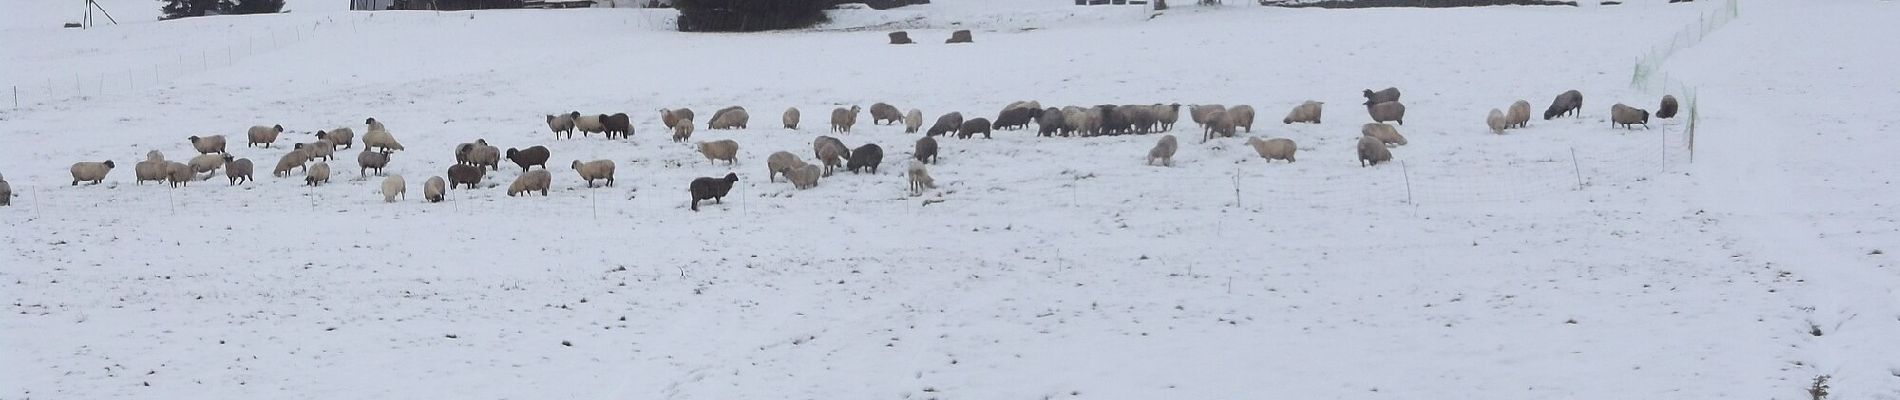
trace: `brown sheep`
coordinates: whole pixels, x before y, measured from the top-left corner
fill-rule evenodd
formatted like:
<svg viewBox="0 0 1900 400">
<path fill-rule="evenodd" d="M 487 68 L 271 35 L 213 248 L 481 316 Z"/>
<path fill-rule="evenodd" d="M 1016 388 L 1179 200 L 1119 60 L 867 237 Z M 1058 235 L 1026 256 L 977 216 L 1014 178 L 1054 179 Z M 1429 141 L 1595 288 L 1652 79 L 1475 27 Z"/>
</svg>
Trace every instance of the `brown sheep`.
<svg viewBox="0 0 1900 400">
<path fill-rule="evenodd" d="M 873 125 L 886 124 L 894 125 L 903 121 L 904 117 L 903 113 L 897 108 L 891 105 L 884 103 L 875 103 L 868 110 L 873 120 Z"/>
</svg>

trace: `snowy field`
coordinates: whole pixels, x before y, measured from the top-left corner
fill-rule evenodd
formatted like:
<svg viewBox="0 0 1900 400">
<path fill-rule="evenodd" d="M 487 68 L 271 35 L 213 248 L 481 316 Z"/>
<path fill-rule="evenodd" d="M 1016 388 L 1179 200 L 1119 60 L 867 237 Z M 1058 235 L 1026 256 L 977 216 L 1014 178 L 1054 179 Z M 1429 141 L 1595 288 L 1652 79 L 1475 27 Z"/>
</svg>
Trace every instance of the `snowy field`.
<svg viewBox="0 0 1900 400">
<path fill-rule="evenodd" d="M 144 1 L 105 1 L 123 24 L 82 31 L 53 28 L 76 12 L 62 1 L 16 0 L 20 11 L 0 18 L 0 84 L 18 88 L 21 104 L 0 109 L 0 170 L 15 192 L 0 229 L 0 399 L 200 398 L 1163 399 L 1338 398 L 1363 399 L 1806 399 L 1815 376 L 1830 375 L 1834 399 L 1900 399 L 1900 278 L 1889 253 L 1900 249 L 1900 165 L 1891 161 L 1900 81 L 1891 71 L 1899 3 L 1866 0 L 1745 2 L 1741 18 L 1664 65 L 1673 78 L 1701 88 L 1694 160 L 1684 120 L 1653 119 L 1649 130 L 1609 128 L 1610 103 L 1655 109 L 1659 94 L 1629 89 L 1632 60 L 1722 4 L 1636 1 L 1622 7 L 1316 10 L 1182 5 L 1158 15 L 1132 7 L 1069 7 L 1066 1 L 950 0 L 892 11 L 844 10 L 819 29 L 763 34 L 671 33 L 671 11 L 616 9 L 361 13 L 293 0 L 290 14 L 153 21 Z M 910 197 L 902 171 L 917 137 L 861 116 L 846 145 L 879 144 L 887 153 L 878 174 L 835 174 L 808 191 L 765 179 L 765 155 L 784 149 L 807 159 L 832 107 L 888 102 L 900 108 L 992 118 L 1006 103 L 1027 98 L 1047 106 L 1158 103 L 1252 105 L 1260 114 L 1252 132 L 1204 143 L 1187 117 L 1171 131 L 1183 144 L 1172 169 L 1141 164 L 1158 135 L 1039 139 L 1030 131 L 998 131 L 994 140 L 945 138 L 934 191 Z M 406 147 L 387 170 L 409 180 L 409 199 L 387 204 L 355 167 L 356 150 L 339 151 L 332 183 L 314 188 L 267 172 L 290 145 L 337 125 L 363 130 L 366 116 L 385 122 Z M 550 147 L 551 196 L 505 197 L 520 169 L 506 162 L 476 190 L 454 190 L 443 204 L 421 202 L 421 182 L 453 165 L 452 146 L 480 138 L 500 147 Z M 186 136 L 228 135 L 232 154 L 258 162 L 258 182 L 229 187 L 221 176 L 183 188 L 134 184 L 131 165 L 153 149 L 179 161 L 194 155 Z M 1409 110 L 1393 163 L 1362 169 L 1352 151 L 1365 115 L 1360 89 L 1400 87 Z M 1523 98 L 1539 113 L 1559 91 L 1583 91 L 1584 113 L 1492 136 L 1483 115 Z M 573 111 L 633 115 L 632 140 L 552 139 L 542 116 Z M 731 139 L 741 144 L 739 165 L 712 163 L 666 135 L 655 109 L 683 107 L 701 115 L 693 141 Z M 688 180 L 733 172 L 742 179 L 724 203 L 686 210 Z M 1249 135 L 1297 140 L 1299 163 L 1263 162 L 1243 142 Z M 616 187 L 588 189 L 567 163 L 608 158 L 619 164 Z M 69 186 L 72 162 L 109 160 L 119 165 L 102 185 Z M 707 131 L 703 119 L 728 104 L 751 111 L 750 130 Z M 1305 99 L 1327 102 L 1325 124 L 1281 125 L 1278 117 Z M 263 123 L 289 129 L 271 149 L 243 147 L 244 128 Z M 955 29 L 975 30 L 976 44 L 942 45 Z M 919 45 L 883 45 L 893 29 L 907 29 Z M 778 126 L 787 106 L 803 111 L 799 130 Z"/>
</svg>

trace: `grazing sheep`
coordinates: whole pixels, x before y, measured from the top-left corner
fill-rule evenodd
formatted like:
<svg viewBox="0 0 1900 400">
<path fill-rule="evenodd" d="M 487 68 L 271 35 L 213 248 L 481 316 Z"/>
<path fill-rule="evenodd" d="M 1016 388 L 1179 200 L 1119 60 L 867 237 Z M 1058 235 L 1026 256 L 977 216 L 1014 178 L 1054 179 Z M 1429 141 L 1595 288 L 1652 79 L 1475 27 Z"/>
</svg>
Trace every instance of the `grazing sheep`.
<svg viewBox="0 0 1900 400">
<path fill-rule="evenodd" d="M 1251 129 L 1255 116 L 1255 111 L 1251 106 L 1245 105 L 1238 105 L 1231 108 L 1227 111 L 1232 122 L 1237 127 L 1245 128 L 1246 132 L 1251 133 Z"/>
<path fill-rule="evenodd" d="M 1357 151 L 1358 157 L 1363 167 L 1368 166 L 1375 166 L 1380 163 L 1390 161 L 1392 157 L 1391 153 L 1379 139 L 1369 136 L 1362 136 L 1357 145 Z"/>
<path fill-rule="evenodd" d="M 1289 163 L 1296 162 L 1296 157 L 1297 147 L 1294 141 L 1284 138 L 1276 138 L 1263 140 L 1257 137 L 1252 137 L 1246 142 L 1249 146 L 1253 147 L 1257 154 L 1268 162 L 1278 159 L 1289 161 Z"/>
<path fill-rule="evenodd" d="M 1494 134 L 1502 134 L 1509 124 L 1505 115 L 1502 111 L 1494 108 L 1489 113 L 1486 119 L 1487 126 L 1492 130 Z"/>
<path fill-rule="evenodd" d="M 601 115 L 597 117 L 600 118 L 605 130 L 605 134 L 608 139 L 612 139 L 617 135 L 623 139 L 629 138 L 634 132 L 630 117 L 624 113 L 618 113 L 610 115 Z"/>
<path fill-rule="evenodd" d="M 353 141 L 355 137 L 353 129 L 346 127 L 341 127 L 326 131 L 318 131 L 315 136 L 320 140 L 327 141 L 334 145 L 341 146 L 346 149 L 353 148 Z"/>
<path fill-rule="evenodd" d="M 729 162 L 729 165 L 736 165 L 737 153 L 739 146 L 735 141 L 729 140 L 717 140 L 719 141 L 703 142 L 698 143 L 697 148 L 710 162 L 718 160 L 724 160 Z"/>
<path fill-rule="evenodd" d="M 788 107 L 782 116 L 782 122 L 785 129 L 791 129 L 795 130 L 800 121 L 800 111 L 794 107 Z"/>
<path fill-rule="evenodd" d="M 135 163 L 135 183 L 142 185 L 142 183 L 148 181 L 161 182 L 166 180 L 166 172 L 167 162 L 161 158 L 156 160 L 143 161 Z"/>
<path fill-rule="evenodd" d="M 919 109 L 911 109 L 904 117 L 904 121 L 906 128 L 904 133 L 917 133 L 921 127 L 923 120 L 923 115 Z"/>
<path fill-rule="evenodd" d="M 1007 108 L 999 112 L 998 117 L 992 125 L 992 129 L 999 129 L 1012 130 L 1024 128 L 1033 121 L 1042 110 L 1039 108 L 1033 109 L 1021 107 L 1016 107 L 1012 108 Z"/>
<path fill-rule="evenodd" d="M 1297 106 L 1292 109 L 1283 120 L 1283 124 L 1300 123 L 1308 123 L 1317 124 L 1321 123 L 1323 108 L 1323 102 L 1314 101 L 1308 100 Z"/>
<path fill-rule="evenodd" d="M 1204 134 L 1203 144 L 1217 137 L 1233 137 L 1235 134 L 1235 126 L 1228 113 L 1222 110 L 1216 110 L 1205 117 Z"/>
<path fill-rule="evenodd" d="M 615 164 L 612 160 L 602 159 L 586 162 L 584 163 L 578 160 L 574 160 L 571 164 L 571 168 L 577 171 L 581 178 L 585 180 L 589 188 L 594 188 L 593 181 L 598 179 L 605 180 L 607 187 L 612 187 L 614 183 Z"/>
<path fill-rule="evenodd" d="M 815 187 L 821 174 L 820 168 L 817 165 L 805 164 L 782 173 L 794 184 L 795 189 L 803 190 Z"/>
<path fill-rule="evenodd" d="M 519 176 L 511 184 L 506 193 L 510 198 L 519 194 L 524 194 L 540 191 L 543 196 L 548 196 L 548 190 L 551 184 L 551 174 L 545 170 L 527 171 Z"/>
<path fill-rule="evenodd" d="M 95 185 L 101 183 L 110 171 L 115 165 L 113 161 L 108 160 L 103 162 L 78 162 L 73 164 L 70 169 L 71 174 L 73 178 L 72 185 L 76 186 L 78 182 L 89 181 Z"/>
<path fill-rule="evenodd" d="M 1404 145 L 1408 144 L 1407 139 L 1398 133 L 1397 129 L 1393 125 L 1380 123 L 1370 123 L 1362 125 L 1362 136 L 1367 136 L 1375 138 L 1388 145 Z"/>
<path fill-rule="evenodd" d="M 203 154 L 218 153 L 222 154 L 225 153 L 226 138 L 222 135 L 201 136 L 192 136 L 187 139 L 199 153 Z"/>
<path fill-rule="evenodd" d="M 1190 116 L 1192 121 L 1204 128 L 1208 123 L 1208 116 L 1217 111 L 1226 111 L 1225 107 L 1217 104 L 1211 105 L 1190 105 Z"/>
<path fill-rule="evenodd" d="M 1157 160 L 1161 160 L 1161 165 L 1166 166 L 1172 166 L 1171 158 L 1175 153 L 1178 147 L 1177 140 L 1173 135 L 1164 135 L 1148 153 L 1146 164 L 1151 166 Z"/>
<path fill-rule="evenodd" d="M 916 141 L 913 157 L 917 160 L 927 163 L 934 163 L 938 157 L 938 143 L 934 138 L 926 136 L 921 138 Z"/>
<path fill-rule="evenodd" d="M 395 150 L 404 150 L 404 148 L 394 137 L 388 130 L 370 130 L 363 135 L 362 142 L 366 147 L 366 149 L 375 149 L 379 148 L 386 151 Z"/>
<path fill-rule="evenodd" d="M 147 152 L 147 161 L 165 161 L 165 157 L 161 151 L 157 150 L 152 150 Z"/>
<path fill-rule="evenodd" d="M 5 178 L 0 176 L 0 206 L 10 206 L 10 204 L 12 193 L 9 183 L 3 179 Z"/>
<path fill-rule="evenodd" d="M 283 130 L 282 125 L 268 126 L 259 125 L 251 127 L 248 131 L 248 135 L 247 147 L 251 147 L 254 145 L 261 144 L 265 147 L 269 148 Z"/>
<path fill-rule="evenodd" d="M 846 159 L 850 158 L 851 154 L 849 148 L 838 139 L 828 136 L 820 136 L 813 141 L 814 157 L 824 165 L 824 176 L 830 176 L 835 168 L 840 167 Z"/>
<path fill-rule="evenodd" d="M 303 150 L 309 155 L 311 159 L 323 159 L 326 161 L 335 159 L 334 153 L 335 148 L 331 143 L 324 140 L 317 140 L 319 141 L 308 143 L 299 143 L 294 145 L 292 149 L 299 149 Z"/>
<path fill-rule="evenodd" d="M 1679 106 L 1677 99 L 1670 95 L 1663 96 L 1658 110 L 1655 115 L 1659 118 L 1666 119 L 1670 119 L 1677 115 Z"/>
<path fill-rule="evenodd" d="M 871 174 L 876 174 L 878 167 L 881 163 L 883 153 L 881 147 L 875 144 L 865 144 L 865 145 L 851 151 L 851 155 L 846 167 L 856 175 L 862 169 L 869 169 Z"/>
<path fill-rule="evenodd" d="M 373 169 L 378 171 L 378 175 L 384 175 L 383 169 L 387 166 L 390 161 L 390 154 L 386 151 L 378 152 L 366 148 L 359 153 L 357 160 L 359 167 L 359 176 L 367 176 L 367 170 Z"/>
<path fill-rule="evenodd" d="M 385 202 L 395 202 L 399 195 L 406 201 L 406 183 L 403 177 L 399 175 L 390 175 L 381 183 L 381 189 Z"/>
<path fill-rule="evenodd" d="M 926 136 L 935 136 L 948 134 L 956 132 L 965 122 L 963 116 L 958 112 L 952 112 L 947 114 L 940 116 L 932 126 L 926 131 Z"/>
<path fill-rule="evenodd" d="M 1370 105 L 1387 102 L 1391 102 L 1400 100 L 1401 94 L 1399 90 L 1393 87 L 1390 87 L 1376 92 L 1369 89 L 1363 90 L 1363 95 L 1367 100 L 1365 105 Z"/>
<path fill-rule="evenodd" d="M 702 177 L 694 179 L 689 185 L 689 191 L 692 197 L 691 206 L 691 211 L 698 211 L 698 205 L 700 201 L 710 199 L 722 204 L 722 199 L 728 194 L 732 187 L 738 180 L 736 173 L 729 173 L 723 178 Z"/>
<path fill-rule="evenodd" d="M 1521 128 L 1526 127 L 1530 118 L 1530 102 L 1523 100 L 1518 100 L 1511 105 L 1506 112 L 1505 123 L 1506 128 Z"/>
<path fill-rule="evenodd" d="M 1090 125 L 1091 115 L 1088 110 L 1079 107 L 1069 106 L 1062 109 L 1063 117 L 1063 128 L 1060 133 L 1066 136 L 1074 135 L 1085 136 L 1092 130 L 1092 125 Z"/>
<path fill-rule="evenodd" d="M 965 121 L 961 127 L 957 131 L 957 137 L 960 139 L 967 139 L 973 136 L 977 133 L 982 133 L 986 139 L 991 139 L 991 127 L 990 122 L 985 118 L 980 117 Z"/>
<path fill-rule="evenodd" d="M 860 107 L 854 105 L 848 109 L 840 107 L 834 109 L 831 115 L 831 131 L 838 133 L 849 133 L 851 129 L 855 124 Z"/>
<path fill-rule="evenodd" d="M 909 189 L 912 196 L 920 196 L 927 189 L 935 188 L 934 179 L 930 176 L 924 163 L 912 160 L 909 164 L 906 172 L 909 182 Z"/>
<path fill-rule="evenodd" d="M 327 162 L 318 162 L 309 166 L 305 180 L 307 185 L 316 186 L 320 183 L 328 183 L 330 176 L 330 169 Z"/>
<path fill-rule="evenodd" d="M 773 183 L 778 175 L 807 164 L 795 155 L 786 151 L 778 151 L 769 155 L 767 160 L 768 172 L 768 180 Z"/>
<path fill-rule="evenodd" d="M 231 186 L 249 181 L 254 181 L 252 175 L 254 167 L 253 162 L 246 158 L 235 158 L 227 154 L 223 159 L 225 162 L 224 169 Z"/>
<path fill-rule="evenodd" d="M 204 154 L 194 157 L 186 163 L 194 173 L 205 173 L 204 177 L 199 180 L 207 180 L 215 174 L 210 173 L 222 167 L 228 155 L 212 154 Z"/>
<path fill-rule="evenodd" d="M 709 121 L 709 129 L 721 130 L 736 129 L 747 129 L 749 119 L 749 115 L 743 107 L 734 106 L 719 110 L 713 115 Z"/>
<path fill-rule="evenodd" d="M 450 166 L 447 171 L 447 175 L 450 185 L 449 189 L 453 189 L 458 185 L 466 185 L 466 189 L 474 189 L 484 176 L 486 171 L 479 167 L 467 165 L 458 164 Z"/>
<path fill-rule="evenodd" d="M 953 32 L 950 38 L 946 40 L 946 44 L 965 43 L 970 43 L 974 41 L 971 32 L 968 30 L 958 30 Z"/>
<path fill-rule="evenodd" d="M 588 137 L 592 133 L 604 133 L 608 130 L 604 119 L 604 115 L 581 115 L 577 112 L 573 112 L 569 114 L 574 118 L 576 129 L 580 131 L 584 137 Z"/>
<path fill-rule="evenodd" d="M 1553 101 L 1544 114 L 1544 119 L 1549 120 L 1555 117 L 1567 115 L 1573 112 L 1580 117 L 1583 98 L 1582 94 L 1576 90 L 1569 90 L 1558 95 Z"/>
<path fill-rule="evenodd" d="M 546 122 L 550 130 L 553 132 L 555 139 L 562 139 L 562 135 L 566 133 L 566 138 L 570 139 L 576 128 L 577 122 L 574 115 L 570 113 L 569 114 L 547 115 Z"/>
<path fill-rule="evenodd" d="M 546 167 L 546 163 L 551 156 L 550 152 L 546 147 L 537 145 L 528 148 L 524 150 L 518 150 L 512 147 L 506 151 L 506 158 L 521 167 L 525 173 L 532 166 L 540 165 L 545 171 Z"/>
<path fill-rule="evenodd" d="M 694 130 L 691 120 L 683 120 L 683 122 L 675 124 L 672 129 L 673 133 L 672 137 L 675 142 L 684 142 L 689 140 Z"/>
<path fill-rule="evenodd" d="M 172 162 L 166 162 L 166 170 L 167 180 L 172 188 L 176 188 L 182 186 L 188 186 L 189 182 L 193 180 L 195 176 L 190 165 L 184 163 Z"/>
<path fill-rule="evenodd" d="M 902 112 L 897 108 L 891 105 L 884 103 L 875 103 L 869 109 L 869 113 L 872 117 L 874 126 L 887 121 L 890 126 L 902 121 L 904 116 Z"/>
<path fill-rule="evenodd" d="M 1647 122 L 1649 118 L 1649 112 L 1644 110 L 1631 107 L 1618 103 L 1611 107 L 1611 116 L 1612 126 L 1621 125 L 1629 129 L 1633 129 L 1633 124 L 1642 124 L 1648 130 Z"/>
<path fill-rule="evenodd" d="M 666 123 L 668 127 L 673 127 L 673 125 L 681 121 L 685 121 L 689 122 L 695 119 L 695 113 L 689 108 L 681 108 L 672 110 L 661 109 L 663 123 Z"/>
<path fill-rule="evenodd" d="M 1403 126 L 1403 122 L 1405 111 L 1405 106 L 1401 103 L 1397 101 L 1390 101 L 1366 106 L 1369 114 L 1372 118 L 1374 122 L 1381 122 L 1394 121 Z"/>
<path fill-rule="evenodd" d="M 433 176 L 425 181 L 424 194 L 425 201 L 433 203 L 443 201 L 445 192 L 445 182 L 443 178 L 438 176 Z"/>
<path fill-rule="evenodd" d="M 286 153 L 279 161 L 273 169 L 273 177 L 288 177 L 291 169 L 296 168 L 308 170 L 305 165 L 310 159 L 307 150 L 297 149 Z"/>
</svg>

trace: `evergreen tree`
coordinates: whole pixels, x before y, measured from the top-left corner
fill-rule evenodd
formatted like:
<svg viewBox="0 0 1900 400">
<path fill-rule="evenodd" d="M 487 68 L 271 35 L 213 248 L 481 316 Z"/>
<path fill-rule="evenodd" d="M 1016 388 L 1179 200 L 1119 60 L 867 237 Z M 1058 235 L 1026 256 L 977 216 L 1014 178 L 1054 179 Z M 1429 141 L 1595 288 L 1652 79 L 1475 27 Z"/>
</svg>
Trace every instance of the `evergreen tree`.
<svg viewBox="0 0 1900 400">
<path fill-rule="evenodd" d="M 284 0 L 238 0 L 238 2 L 229 9 L 229 14 L 258 14 L 277 13 L 281 12 L 284 5 Z"/>
<path fill-rule="evenodd" d="M 158 0 L 165 4 L 161 8 L 161 20 L 167 20 L 181 18 L 203 16 L 208 14 L 223 13 L 230 5 L 230 0 Z"/>
</svg>

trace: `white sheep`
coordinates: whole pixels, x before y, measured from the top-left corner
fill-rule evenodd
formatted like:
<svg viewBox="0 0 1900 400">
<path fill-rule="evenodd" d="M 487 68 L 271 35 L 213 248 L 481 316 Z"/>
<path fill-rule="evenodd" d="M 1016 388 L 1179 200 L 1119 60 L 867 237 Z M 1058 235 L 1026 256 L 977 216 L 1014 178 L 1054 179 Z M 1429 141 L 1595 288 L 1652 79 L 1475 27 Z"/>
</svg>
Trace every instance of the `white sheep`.
<svg viewBox="0 0 1900 400">
<path fill-rule="evenodd" d="M 389 131 L 378 129 L 372 129 L 363 135 L 362 142 L 366 147 L 366 149 L 377 148 L 384 150 L 403 150 L 403 147 Z"/>
<path fill-rule="evenodd" d="M 439 176 L 433 176 L 425 181 L 424 193 L 425 201 L 430 202 L 439 202 L 444 199 L 445 189 L 445 180 Z"/>
<path fill-rule="evenodd" d="M 822 173 L 818 166 L 810 164 L 805 164 L 799 167 L 789 170 L 784 173 L 788 180 L 793 183 L 794 187 L 801 190 L 815 187 Z"/>
<path fill-rule="evenodd" d="M 1405 106 L 1397 101 L 1389 101 L 1366 106 L 1369 114 L 1374 122 L 1384 122 L 1393 121 L 1402 126 L 1405 112 Z"/>
<path fill-rule="evenodd" d="M 909 188 L 912 196 L 918 196 L 922 195 L 924 190 L 935 188 L 934 179 L 930 176 L 924 163 L 916 160 L 912 160 L 907 168 L 906 174 L 909 181 Z"/>
<path fill-rule="evenodd" d="M 1380 163 L 1384 162 L 1388 162 L 1392 159 L 1392 155 L 1389 149 L 1378 139 L 1373 136 L 1362 136 L 1357 144 L 1357 152 L 1359 160 L 1362 164 L 1362 167 L 1369 166 L 1375 166 Z"/>
<path fill-rule="evenodd" d="M 355 137 L 353 129 L 348 127 L 341 127 L 326 131 L 318 131 L 315 135 L 318 139 L 330 142 L 334 145 L 348 149 L 353 147 L 353 141 Z"/>
<path fill-rule="evenodd" d="M 165 157 L 161 151 L 157 150 L 152 150 L 147 152 L 147 161 L 165 161 Z"/>
<path fill-rule="evenodd" d="M 282 156 L 273 170 L 273 176 L 278 177 L 288 177 L 291 169 L 295 168 L 308 169 L 305 165 L 310 159 L 308 153 L 300 149 L 289 151 L 283 156 Z"/>
<path fill-rule="evenodd" d="M 1263 140 L 1257 137 L 1252 137 L 1246 142 L 1249 146 L 1253 147 L 1258 155 L 1269 162 L 1278 159 L 1287 160 L 1289 163 L 1296 162 L 1297 145 L 1292 140 L 1284 138 L 1276 138 Z"/>
<path fill-rule="evenodd" d="M 280 125 L 271 126 L 257 125 L 250 128 L 247 133 L 248 138 L 247 147 L 260 144 L 268 148 L 276 141 L 279 135 L 285 129 Z"/>
<path fill-rule="evenodd" d="M 390 175 L 381 183 L 381 189 L 385 202 L 395 202 L 399 195 L 406 201 L 406 183 L 403 177 L 399 175 Z"/>
<path fill-rule="evenodd" d="M 800 121 L 800 111 L 794 107 L 790 107 L 782 114 L 782 122 L 785 129 L 796 129 Z"/>
<path fill-rule="evenodd" d="M 576 128 L 577 123 L 575 113 L 567 113 L 569 114 L 546 115 L 546 122 L 556 139 L 561 139 L 564 132 L 566 134 L 566 138 L 570 139 Z"/>
<path fill-rule="evenodd" d="M 1191 120 L 1205 128 L 1208 123 L 1208 117 L 1216 111 L 1224 112 L 1226 107 L 1216 104 L 1210 104 L 1206 105 L 1189 105 L 1190 111 L 1190 116 Z"/>
<path fill-rule="evenodd" d="M 735 141 L 729 140 L 717 140 L 719 141 L 701 142 L 697 145 L 698 149 L 709 161 L 720 160 L 728 161 L 730 165 L 736 165 L 737 153 L 739 146 Z"/>
<path fill-rule="evenodd" d="M 606 181 L 606 186 L 612 187 L 614 183 L 615 164 L 612 160 L 603 159 L 586 162 L 584 163 L 578 160 L 574 160 L 571 164 L 571 168 L 577 171 L 581 178 L 585 180 L 589 188 L 594 187 L 593 182 L 598 179 L 602 179 Z"/>
<path fill-rule="evenodd" d="M 778 151 L 769 155 L 767 160 L 768 172 L 768 181 L 775 182 L 775 177 L 792 169 L 802 167 L 805 163 L 792 153 L 785 151 Z"/>
<path fill-rule="evenodd" d="M 1506 128 L 1522 128 L 1526 127 L 1531 117 L 1531 105 L 1525 100 L 1518 100 L 1510 106 L 1506 114 Z"/>
<path fill-rule="evenodd" d="M 749 121 L 749 115 L 743 107 L 733 106 L 717 111 L 709 120 L 709 129 L 719 130 L 736 129 L 746 129 Z"/>
<path fill-rule="evenodd" d="M 166 170 L 167 180 L 173 188 L 181 186 L 188 186 L 188 184 L 195 176 L 190 165 L 184 163 L 174 162 L 166 162 Z"/>
<path fill-rule="evenodd" d="M 1237 105 L 1227 110 L 1230 119 L 1234 126 L 1244 128 L 1246 132 L 1251 133 L 1251 127 L 1255 118 L 1255 111 L 1251 106 L 1245 105 Z"/>
<path fill-rule="evenodd" d="M 194 157 L 188 161 L 188 165 L 194 173 L 206 173 L 201 180 L 207 180 L 215 174 L 210 174 L 222 167 L 228 155 L 212 154 L 203 154 Z"/>
<path fill-rule="evenodd" d="M 1405 137 L 1399 134 L 1394 125 L 1379 123 L 1367 123 L 1362 126 L 1362 136 L 1372 137 L 1378 139 L 1382 143 L 1390 145 L 1405 145 L 1409 143 Z"/>
<path fill-rule="evenodd" d="M 855 105 L 848 109 L 840 107 L 833 110 L 831 117 L 831 131 L 839 133 L 849 133 L 851 129 L 855 124 L 860 107 Z"/>
<path fill-rule="evenodd" d="M 1161 160 L 1161 165 L 1166 166 L 1172 166 L 1171 158 L 1175 153 L 1178 147 L 1176 138 L 1172 135 L 1164 135 L 1148 153 L 1146 164 L 1151 165 L 1157 160 Z"/>
<path fill-rule="evenodd" d="M 675 142 L 680 142 L 682 143 L 689 140 L 694 131 L 694 128 L 690 119 L 681 120 L 672 127 L 673 133 L 672 137 Z"/>
<path fill-rule="evenodd" d="M 1486 120 L 1487 127 L 1495 134 L 1502 134 L 1509 124 L 1504 113 L 1500 110 L 1494 108 L 1489 111 Z"/>
<path fill-rule="evenodd" d="M 1283 120 L 1283 124 L 1300 123 L 1311 123 L 1316 124 L 1321 123 L 1324 102 L 1313 101 L 1309 100 L 1293 108 Z"/>
<path fill-rule="evenodd" d="M 551 174 L 544 169 L 542 170 L 532 170 L 524 173 L 517 178 L 510 186 L 506 194 L 511 197 L 521 194 L 530 193 L 534 191 L 540 191 L 543 196 L 547 196 L 549 187 L 551 184 Z"/>
<path fill-rule="evenodd" d="M 222 135 L 201 136 L 192 136 L 187 139 L 193 146 L 198 151 L 202 154 L 219 153 L 225 153 L 226 138 Z"/>
<path fill-rule="evenodd" d="M 923 115 L 920 109 L 911 109 L 905 114 L 904 119 L 905 127 L 906 125 L 905 133 L 917 133 L 921 127 L 923 120 Z"/>
<path fill-rule="evenodd" d="M 135 164 L 135 183 L 140 184 L 147 181 L 162 182 L 166 180 L 166 172 L 167 162 L 161 158 L 154 160 L 142 161 Z"/>
<path fill-rule="evenodd" d="M 73 164 L 70 169 L 71 174 L 73 178 L 72 185 L 76 186 L 78 182 L 89 181 L 96 185 L 102 182 L 115 165 L 113 161 L 108 160 L 103 162 L 78 162 Z"/>
<path fill-rule="evenodd" d="M 316 186 L 320 183 L 328 183 L 330 176 L 330 168 L 327 162 L 317 162 L 308 168 L 305 180 L 306 184 L 312 186 Z"/>
<path fill-rule="evenodd" d="M 601 119 L 601 115 L 580 115 L 577 111 L 569 115 L 574 119 L 576 128 L 582 133 L 584 137 L 592 133 L 605 133 L 607 129 L 605 122 Z"/>
</svg>

